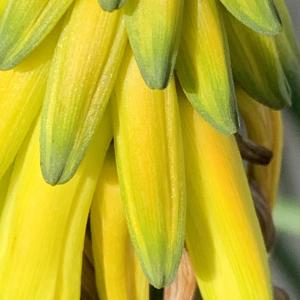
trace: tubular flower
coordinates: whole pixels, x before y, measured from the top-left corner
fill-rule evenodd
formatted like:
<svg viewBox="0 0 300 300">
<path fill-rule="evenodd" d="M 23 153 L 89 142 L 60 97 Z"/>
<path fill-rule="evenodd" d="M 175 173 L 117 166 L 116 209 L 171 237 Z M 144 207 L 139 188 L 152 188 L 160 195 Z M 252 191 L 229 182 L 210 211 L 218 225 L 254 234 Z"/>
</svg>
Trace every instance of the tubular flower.
<svg viewBox="0 0 300 300">
<path fill-rule="evenodd" d="M 275 204 L 281 161 L 282 133 L 280 112 L 276 111 L 296 100 L 299 93 L 300 57 L 284 0 L 77 0 L 0 0 L 0 210 L 0 300 L 26 300 L 127 299 L 148 300 L 151 286 L 165 289 L 163 298 L 190 300 L 200 292 L 204 300 L 232 299 L 237 300 L 271 300 L 274 296 L 268 264 L 268 252 L 274 239 L 271 207 Z M 246 130 L 239 130 L 239 120 L 245 124 Z"/>
</svg>

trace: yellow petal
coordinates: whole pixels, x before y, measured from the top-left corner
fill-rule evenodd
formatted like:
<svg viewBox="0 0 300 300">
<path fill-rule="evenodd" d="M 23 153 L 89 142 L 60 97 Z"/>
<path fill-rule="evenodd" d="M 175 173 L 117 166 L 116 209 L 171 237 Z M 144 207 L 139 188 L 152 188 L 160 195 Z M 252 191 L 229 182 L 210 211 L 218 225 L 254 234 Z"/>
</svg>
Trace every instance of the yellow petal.
<svg viewBox="0 0 300 300">
<path fill-rule="evenodd" d="M 220 0 L 225 7 L 241 22 L 251 28 L 251 29 L 264 34 L 276 34 L 281 30 L 280 24 L 280 20 L 274 7 L 272 1 L 268 0 Z"/>
<path fill-rule="evenodd" d="M 37 125 L 32 136 L 21 152 L 16 161 L 0 223 L 0 299 L 26 299 L 38 300 L 45 299 L 70 300 L 79 299 L 80 289 L 80 279 L 85 228 L 92 198 L 108 144 L 104 142 L 101 133 L 102 124 L 96 137 L 91 144 L 86 156 L 74 178 L 68 183 L 62 186 L 52 187 L 44 182 L 40 169 L 39 150 L 39 126 Z"/>
<path fill-rule="evenodd" d="M 267 261 L 267 257 L 245 174 L 234 136 L 225 136 L 219 133 L 203 120 L 192 108 L 180 94 L 180 105 L 185 151 L 187 190 L 187 221 L 186 242 L 193 267 L 203 298 L 207 300 L 223 299 L 226 294 L 226 299 L 243 300 L 273 300 Z"/>
<path fill-rule="evenodd" d="M 282 155 L 283 139 L 283 130 L 282 126 L 281 113 L 268 108 L 258 103 L 244 92 L 242 89 L 237 89 L 237 94 L 239 106 L 249 137 L 252 140 L 257 144 L 263 146 L 272 151 L 273 155 L 271 162 L 267 166 L 263 166 L 252 164 L 249 165 L 249 173 L 257 182 L 262 192 L 270 207 L 273 207 L 276 199 L 278 189 L 278 185 L 280 177 Z"/>
<path fill-rule="evenodd" d="M 113 112 L 114 116 L 116 155 L 121 188 L 130 234 L 137 253 L 141 261 L 142 266 L 152 285 L 159 287 L 165 286 L 173 280 L 176 274 L 182 252 L 184 235 L 185 203 L 185 195 L 183 155 L 179 117 L 174 79 L 170 82 L 169 87 L 164 91 L 155 91 L 148 88 L 141 77 L 135 61 L 128 51 L 115 91 L 114 106 Z"/>
<path fill-rule="evenodd" d="M 7 0 L 7 3 L 4 8 L 3 14 L 0 20 L 0 69 L 10 69 L 19 63 L 39 45 L 41 41 L 45 38 L 58 22 L 72 2 L 74 0 L 51 0 L 47 1 L 43 0 Z"/>
<path fill-rule="evenodd" d="M 197 111 L 209 122 L 224 133 L 234 133 L 237 128 L 237 118 L 235 108 L 235 97 L 228 50 L 227 39 L 223 28 L 224 26 L 219 11 L 219 4 L 214 0 L 190 0 L 185 3 L 185 9 L 183 33 L 177 60 L 176 71 L 178 77 L 181 85 L 187 97 Z"/>
<path fill-rule="evenodd" d="M 224 12 L 227 34 L 229 42 L 232 65 L 233 72 L 235 81 L 250 95 L 263 104 L 275 109 L 279 109 L 290 103 L 290 89 L 279 58 L 274 38 L 257 33 L 249 29 L 223 10 Z"/>
<path fill-rule="evenodd" d="M 8 0 L 0 0 L 0 17 L 1 15 L 2 14 L 4 10 L 6 5 L 7 5 Z"/>
<path fill-rule="evenodd" d="M 142 0 L 138 2 L 134 0 L 129 0 L 125 7 L 125 17 L 128 35 L 133 52 L 142 75 L 149 87 L 156 89 L 162 89 L 166 87 L 174 69 L 180 36 L 180 32 L 183 13 L 183 0 Z"/>
<path fill-rule="evenodd" d="M 4 174 L 7 169 L 14 159 L 16 154 L 39 111 L 43 100 L 50 63 L 59 32 L 61 28 L 57 28 L 41 45 L 37 50 L 21 64 L 11 71 L 0 72 L 0 110 L 1 114 L 0 125 L 0 138 L 1 142 L 0 153 L 0 177 Z"/>
<path fill-rule="evenodd" d="M 110 14 L 101 10 L 96 1 L 78 0 L 75 4 L 68 21 L 59 40 L 50 72 L 42 116 L 41 137 L 41 158 L 43 175 L 47 182 L 53 185 L 66 182 L 74 175 L 84 155 L 88 145 L 102 117 L 115 81 L 119 66 L 123 56 L 126 44 L 125 28 L 118 12 Z"/>
<path fill-rule="evenodd" d="M 91 223 L 93 254 L 95 262 L 96 278 L 98 293 L 101 300 L 147 300 L 149 293 L 149 287 L 145 276 L 134 253 L 133 247 L 131 243 L 121 200 L 120 191 L 113 152 L 113 148 L 108 155 L 103 166 L 96 191 L 93 201 L 91 211 Z"/>
</svg>

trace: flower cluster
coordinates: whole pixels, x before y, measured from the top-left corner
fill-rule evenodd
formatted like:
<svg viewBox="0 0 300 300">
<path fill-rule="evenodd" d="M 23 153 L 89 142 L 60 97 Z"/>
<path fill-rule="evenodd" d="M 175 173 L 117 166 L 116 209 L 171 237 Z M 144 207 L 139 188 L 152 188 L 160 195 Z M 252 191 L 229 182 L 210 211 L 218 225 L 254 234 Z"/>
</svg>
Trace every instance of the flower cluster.
<svg viewBox="0 0 300 300">
<path fill-rule="evenodd" d="M 281 164 L 282 133 L 280 110 L 300 96 L 300 57 L 284 0 L 101 0 L 37 0 L 0 0 L 0 207 L 0 300 L 69 300 L 80 299 L 149 300 L 149 286 L 165 288 L 165 299 L 191 299 L 197 286 L 204 300 L 270 300 L 282 290 L 272 288 L 268 264 L 268 253 L 274 240 L 274 229 L 271 215 L 276 196 Z"/>
</svg>

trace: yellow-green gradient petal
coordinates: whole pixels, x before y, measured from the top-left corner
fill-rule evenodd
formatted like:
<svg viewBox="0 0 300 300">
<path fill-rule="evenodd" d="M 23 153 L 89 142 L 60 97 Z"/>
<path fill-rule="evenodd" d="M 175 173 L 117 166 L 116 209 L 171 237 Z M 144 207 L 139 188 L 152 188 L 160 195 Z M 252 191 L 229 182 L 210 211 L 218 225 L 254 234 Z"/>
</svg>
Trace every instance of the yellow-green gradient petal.
<svg viewBox="0 0 300 300">
<path fill-rule="evenodd" d="M 144 79 L 150 88 L 157 89 L 162 89 L 166 87 L 174 68 L 180 36 L 183 11 L 183 0 L 142 0 L 138 1 L 134 0 L 128 0 L 124 8 L 126 25 L 130 43 L 139 68 Z"/>
<path fill-rule="evenodd" d="M 272 151 L 273 155 L 271 162 L 266 166 L 262 166 L 249 164 L 249 173 L 253 179 L 257 181 L 262 192 L 270 207 L 274 207 L 277 195 L 279 180 L 280 179 L 282 155 L 283 139 L 283 129 L 281 117 L 281 113 L 273 110 L 258 103 L 248 95 L 240 88 L 237 91 L 237 95 L 239 107 L 241 113 L 246 127 L 249 138 L 259 145 L 261 145 Z"/>
<path fill-rule="evenodd" d="M 237 129 L 237 117 L 235 109 L 235 97 L 226 35 L 223 22 L 218 9 L 219 4 L 214 0 L 190 0 L 185 3 L 183 29 L 182 39 L 180 44 L 176 68 L 176 72 L 182 87 L 187 97 L 194 107 L 205 119 L 222 132 L 229 134 L 234 133 Z"/>
<path fill-rule="evenodd" d="M 147 300 L 149 297 L 149 285 L 136 257 L 131 242 L 122 205 L 119 185 L 114 157 L 113 149 L 112 148 L 105 160 L 98 183 L 91 209 L 91 229 L 92 235 L 93 255 L 95 263 L 96 280 L 100 300 Z"/>
<path fill-rule="evenodd" d="M 281 27 L 281 22 L 276 11 L 272 0 L 220 0 L 221 2 L 226 8 L 231 13 L 241 22 L 253 30 L 259 32 L 263 34 L 268 34 L 272 35 L 276 34 L 280 31 Z"/>
<path fill-rule="evenodd" d="M 69 183 L 57 187 L 53 187 L 45 183 L 40 170 L 39 149 L 39 126 L 37 125 L 32 136 L 21 152 L 16 161 L 0 223 L 0 299 L 26 299 L 39 300 L 43 299 L 70 300 L 79 299 L 83 244 L 86 224 L 91 203 L 107 147 L 98 133 L 91 144 L 86 156 L 74 178 Z"/>
<path fill-rule="evenodd" d="M 163 91 L 152 90 L 146 86 L 140 74 L 135 60 L 128 50 L 115 91 L 113 102 L 113 108 L 117 166 L 120 179 L 121 190 L 131 238 L 142 264 L 144 271 L 148 277 L 151 284 L 158 288 L 165 286 L 173 280 L 176 274 L 182 252 L 184 236 L 185 204 L 185 186 L 182 143 L 176 92 L 174 80 L 172 79 L 167 89 Z"/>
<path fill-rule="evenodd" d="M 274 109 L 281 109 L 286 105 L 290 104 L 290 89 L 279 58 L 274 38 L 262 35 L 251 30 L 239 22 L 232 16 L 224 10 L 224 12 L 227 34 L 229 42 L 232 65 L 233 72 L 235 81 L 250 95 L 260 102 Z"/>
<path fill-rule="evenodd" d="M 45 38 L 58 22 L 72 2 L 74 0 L 51 0 L 47 1 L 43 0 L 8 0 L 0 19 L 0 69 L 10 69 L 19 63 L 35 48 L 39 45 L 41 41 Z"/>
<path fill-rule="evenodd" d="M 75 173 L 84 155 L 88 145 L 104 113 L 124 52 L 126 44 L 125 26 L 121 20 L 119 12 L 109 13 L 102 11 L 95 0 L 78 0 L 75 4 L 61 36 L 56 50 L 50 72 L 42 115 L 41 138 L 41 158 L 42 172 L 46 181 L 53 185 L 67 182 Z"/>
<path fill-rule="evenodd" d="M 278 10 L 280 16 L 282 20 L 282 30 L 275 38 L 276 45 L 279 53 L 279 57 L 281 61 L 283 68 L 289 83 L 291 87 L 293 104 L 296 105 L 299 103 L 300 95 L 300 54 L 299 49 L 296 38 L 294 33 L 293 26 L 288 10 L 286 6 L 285 1 L 281 0 L 275 0 L 274 2 Z"/>
<path fill-rule="evenodd" d="M 122 7 L 126 1 L 127 0 L 98 0 L 103 10 L 111 12 L 116 9 L 118 9 Z"/>
<path fill-rule="evenodd" d="M 45 91 L 46 83 L 53 51 L 57 41 L 58 34 L 60 29 L 56 28 L 54 32 L 38 47 L 34 53 L 18 66 L 12 70 L 4 72 L 0 71 L 0 110 L 1 114 L 0 125 L 0 138 L 1 142 L 0 153 L 0 177 L 2 176 L 13 161 L 33 121 L 36 117 L 41 107 Z"/>
<path fill-rule="evenodd" d="M 241 158 L 235 140 L 234 136 L 226 136 L 219 133 L 201 118 L 180 93 L 180 105 L 185 153 L 187 192 L 187 210 L 186 243 L 198 284 L 204 299 L 209 300 L 224 299 L 224 294 L 226 299 L 243 300 L 272 300 L 272 294 L 266 252 L 254 208 Z"/>
</svg>

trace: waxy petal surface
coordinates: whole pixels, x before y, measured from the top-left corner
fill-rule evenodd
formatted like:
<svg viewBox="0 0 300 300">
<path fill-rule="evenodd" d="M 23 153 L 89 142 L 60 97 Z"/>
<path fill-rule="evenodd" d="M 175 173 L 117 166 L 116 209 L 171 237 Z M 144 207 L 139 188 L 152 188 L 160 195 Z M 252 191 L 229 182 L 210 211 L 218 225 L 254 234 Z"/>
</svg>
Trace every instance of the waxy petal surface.
<svg viewBox="0 0 300 300">
<path fill-rule="evenodd" d="M 1 113 L 0 128 L 0 138 L 1 142 L 0 153 L 0 177 L 5 173 L 7 169 L 12 163 L 27 133 L 40 110 L 44 96 L 49 69 L 53 53 L 60 30 L 58 27 L 41 45 L 34 53 L 18 66 L 12 70 L 4 72 L 0 71 L 0 109 Z"/>
<path fill-rule="evenodd" d="M 19 63 L 36 48 L 51 31 L 55 26 L 64 14 L 73 1 L 74 0 L 25 0 L 8 0 L 6 4 L 3 8 L 3 12 L 0 18 L 0 69 L 6 70 L 15 66 Z"/>
<path fill-rule="evenodd" d="M 73 179 L 65 185 L 53 187 L 45 183 L 40 170 L 39 149 L 39 121 L 33 134 L 18 156 L 14 168 L 0 222 L 0 299 L 29 299 L 36 300 L 45 299 L 70 300 L 79 299 L 82 256 L 86 224 L 92 199 L 109 142 L 105 143 L 101 134 L 101 126 L 89 148 L 85 158 Z"/>
<path fill-rule="evenodd" d="M 224 133 L 231 134 L 237 130 L 237 120 L 234 87 L 232 76 L 226 35 L 219 8 L 219 4 L 214 0 L 190 0 L 185 3 L 185 8 L 183 32 L 179 50 L 176 68 L 176 72 L 182 87 L 187 97 L 197 111 L 209 122 L 215 127 Z"/>
<path fill-rule="evenodd" d="M 246 25 L 253 30 L 265 34 L 269 34 L 273 35 L 278 33 L 281 28 L 280 24 L 280 20 L 274 7 L 273 0 L 220 0 L 222 3 L 238 20 Z"/>
<path fill-rule="evenodd" d="M 129 39 L 133 52 L 142 75 L 149 87 L 155 89 L 162 89 L 166 87 L 172 74 L 174 67 L 180 38 L 182 18 L 184 9 L 183 6 L 183 0 L 142 0 L 138 1 L 134 0 L 128 0 L 124 8 L 126 24 Z"/>
<path fill-rule="evenodd" d="M 275 109 L 280 109 L 290 104 L 291 98 L 290 88 L 279 58 L 274 38 L 262 35 L 251 30 L 239 22 L 224 10 L 225 23 L 229 42 L 232 65 L 233 73 L 235 81 L 250 95 L 263 104 Z"/>
<path fill-rule="evenodd" d="M 143 268 L 151 284 L 159 288 L 165 286 L 173 280 L 176 274 L 183 248 L 185 211 L 185 186 L 182 141 L 176 92 L 174 80 L 171 81 L 169 87 L 163 91 L 152 90 L 146 86 L 139 72 L 136 62 L 128 51 L 115 91 L 113 102 L 113 109 L 115 133 L 116 158 L 123 202 L 132 241 Z"/>
<path fill-rule="evenodd" d="M 204 299 L 210 300 L 223 299 L 225 293 L 227 299 L 260 300 L 269 300 L 273 299 L 267 260 L 267 256 L 246 177 L 242 162 L 235 140 L 234 136 L 226 136 L 219 133 L 201 118 L 188 103 L 184 96 L 180 95 L 180 107 L 184 139 L 187 186 L 187 212 L 186 243 L 196 277 Z"/>
<path fill-rule="evenodd" d="M 113 149 L 111 149 L 106 158 L 98 183 L 91 209 L 91 226 L 93 250 L 93 255 L 95 263 L 96 279 L 99 297 L 103 300 L 147 300 L 149 297 L 149 286 L 145 276 L 140 266 L 131 243 L 121 199 L 120 190 L 114 158 Z"/>
<path fill-rule="evenodd" d="M 67 182 L 75 173 L 83 157 L 91 139 L 103 115 L 111 93 L 125 49 L 126 43 L 125 27 L 121 20 L 119 12 L 109 13 L 102 11 L 95 1 L 79 0 L 75 4 L 70 17 L 64 28 L 56 50 L 50 72 L 42 115 L 41 138 L 41 163 L 43 175 L 46 181 L 53 185 Z"/>
<path fill-rule="evenodd" d="M 290 85 L 292 93 L 292 99 L 293 105 L 299 107 L 300 91 L 300 53 L 293 27 L 292 21 L 284 0 L 274 0 L 275 3 L 282 21 L 282 30 L 279 34 L 275 36 L 275 40 L 279 55 L 280 60 L 282 64 L 283 69 Z"/>
</svg>

